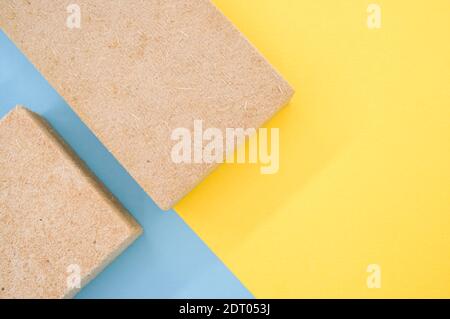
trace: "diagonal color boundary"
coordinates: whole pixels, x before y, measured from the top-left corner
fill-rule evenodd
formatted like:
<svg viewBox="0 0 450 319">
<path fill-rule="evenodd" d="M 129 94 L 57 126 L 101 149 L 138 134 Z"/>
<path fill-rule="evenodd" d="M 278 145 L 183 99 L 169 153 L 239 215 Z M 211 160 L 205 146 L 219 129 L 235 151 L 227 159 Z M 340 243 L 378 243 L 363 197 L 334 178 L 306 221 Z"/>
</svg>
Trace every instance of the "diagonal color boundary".
<svg viewBox="0 0 450 319">
<path fill-rule="evenodd" d="M 66 103 L 1 30 L 0 33 L 0 118 L 17 104 L 22 104 L 45 117 L 95 174 L 135 217 L 144 229 L 145 234 L 78 294 L 77 298 L 252 298 L 252 295 L 173 210 L 166 213 L 162 212 L 81 121 Z"/>
</svg>

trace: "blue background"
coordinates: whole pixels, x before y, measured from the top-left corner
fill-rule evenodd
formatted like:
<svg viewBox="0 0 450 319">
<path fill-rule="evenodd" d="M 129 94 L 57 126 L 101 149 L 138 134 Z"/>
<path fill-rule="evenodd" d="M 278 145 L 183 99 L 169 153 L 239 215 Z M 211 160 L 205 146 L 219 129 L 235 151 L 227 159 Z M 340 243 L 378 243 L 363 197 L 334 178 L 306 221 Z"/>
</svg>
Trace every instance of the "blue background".
<svg viewBox="0 0 450 319">
<path fill-rule="evenodd" d="M 44 117 L 67 142 L 106 186 L 113 193 L 141 224 L 145 233 L 104 271 L 78 294 L 77 298 L 253 298 L 250 293 L 184 222 L 174 211 L 166 212 L 161 211 L 148 196 L 82 122 L 66 103 L 8 38 L 4 33 L 0 31 L 0 118 L 18 104 L 24 105 Z"/>
</svg>

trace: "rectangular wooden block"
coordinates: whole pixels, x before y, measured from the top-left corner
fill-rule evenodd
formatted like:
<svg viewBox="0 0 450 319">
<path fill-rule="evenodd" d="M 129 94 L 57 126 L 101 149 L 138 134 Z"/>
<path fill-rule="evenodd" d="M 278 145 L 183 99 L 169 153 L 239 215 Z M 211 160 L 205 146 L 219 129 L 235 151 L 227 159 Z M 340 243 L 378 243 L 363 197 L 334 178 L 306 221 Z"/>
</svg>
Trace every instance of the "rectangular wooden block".
<svg viewBox="0 0 450 319">
<path fill-rule="evenodd" d="M 70 298 L 78 291 L 78 278 L 81 287 L 94 277 L 111 261 L 140 235 L 141 228 L 56 134 L 43 119 L 20 106 L 0 121 L 0 298 Z"/>
<path fill-rule="evenodd" d="M 202 120 L 205 128 L 218 128 L 223 132 L 228 128 L 258 128 L 274 115 L 293 96 L 293 89 L 215 6 L 209 0 L 114 0 L 76 0 L 77 7 L 68 7 L 67 0 L 53 0 L 50 6 L 48 0 L 0 0 L 0 26 L 27 56 L 88 126 L 162 209 L 170 208 L 202 180 L 218 164 L 175 164 L 170 155 L 174 143 L 170 134 L 177 128 L 188 128 L 192 133 L 195 120 Z M 75 28 L 77 21 L 81 21 L 79 29 Z"/>
</svg>

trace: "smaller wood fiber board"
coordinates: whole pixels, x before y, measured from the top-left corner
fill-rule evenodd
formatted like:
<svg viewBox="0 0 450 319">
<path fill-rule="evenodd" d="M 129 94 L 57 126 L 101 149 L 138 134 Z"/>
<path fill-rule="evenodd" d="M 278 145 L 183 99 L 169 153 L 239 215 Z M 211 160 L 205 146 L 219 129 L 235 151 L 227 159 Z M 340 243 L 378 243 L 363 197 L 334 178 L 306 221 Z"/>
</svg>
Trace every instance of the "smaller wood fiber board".
<svg viewBox="0 0 450 319">
<path fill-rule="evenodd" d="M 71 298 L 77 291 L 77 278 L 73 277 L 80 270 L 81 287 L 86 284 L 140 235 L 142 229 L 64 143 L 43 119 L 22 107 L 18 107 L 0 121 L 0 298 Z"/>
<path fill-rule="evenodd" d="M 175 142 L 171 140 L 171 133 L 178 128 L 186 128 L 193 132 L 194 121 L 202 119 L 204 128 L 218 128 L 224 133 L 226 128 L 259 128 L 290 100 L 294 90 L 218 9 L 208 0 L 74 0 L 0 0 L 0 26 L 24 53 L 115 157 L 162 209 L 169 209 L 206 177 L 217 164 L 173 163 L 170 154 Z M 70 15 L 66 9 L 72 2 L 80 6 L 80 29 L 65 26 Z"/>
</svg>

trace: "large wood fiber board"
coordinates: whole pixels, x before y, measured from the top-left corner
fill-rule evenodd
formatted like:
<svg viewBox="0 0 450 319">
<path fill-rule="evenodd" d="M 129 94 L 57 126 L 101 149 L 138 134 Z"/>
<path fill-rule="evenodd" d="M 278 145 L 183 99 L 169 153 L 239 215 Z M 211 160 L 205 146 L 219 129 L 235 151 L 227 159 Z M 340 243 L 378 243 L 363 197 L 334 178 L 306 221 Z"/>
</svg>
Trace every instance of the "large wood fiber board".
<svg viewBox="0 0 450 319">
<path fill-rule="evenodd" d="M 80 117 L 162 209 L 170 208 L 202 180 L 218 164 L 174 164 L 169 156 L 174 142 L 170 137 L 175 128 L 193 128 L 195 120 L 203 120 L 204 128 L 258 128 L 274 115 L 292 97 L 293 89 L 209 0 L 114 0 L 75 0 L 81 10 L 81 29 L 71 29 L 66 26 L 68 14 L 65 9 L 73 1 L 53 0 L 0 0 L 0 26 L 66 100 Z"/>
<path fill-rule="evenodd" d="M 80 271 L 81 288 L 140 235 L 141 228 L 75 155 L 42 119 L 24 108 L 18 107 L 0 121 L 0 298 L 68 298 L 73 296 L 78 290 L 76 277 L 68 277 Z"/>
</svg>

